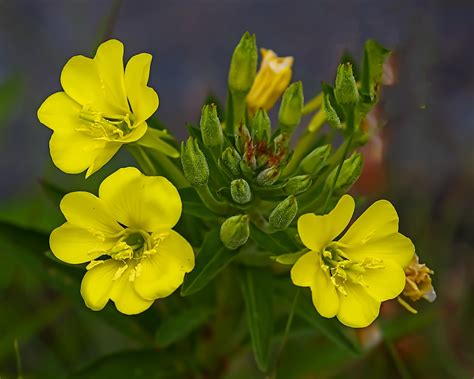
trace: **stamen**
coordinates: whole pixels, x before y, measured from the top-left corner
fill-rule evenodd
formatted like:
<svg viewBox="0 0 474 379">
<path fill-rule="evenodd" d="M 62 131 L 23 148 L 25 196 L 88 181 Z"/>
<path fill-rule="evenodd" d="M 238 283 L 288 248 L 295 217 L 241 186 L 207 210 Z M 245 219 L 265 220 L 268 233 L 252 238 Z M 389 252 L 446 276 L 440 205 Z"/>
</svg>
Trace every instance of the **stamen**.
<svg viewBox="0 0 474 379">
<path fill-rule="evenodd" d="M 125 271 L 127 270 L 128 266 L 129 265 L 125 264 L 123 266 L 118 269 L 117 270 L 115 273 L 113 278 L 111 279 L 114 281 L 120 278 Z"/>
<path fill-rule="evenodd" d="M 98 140 L 119 140 L 132 131 L 133 127 L 133 123 L 129 114 L 121 115 L 115 115 L 111 117 L 104 117 L 101 112 L 93 110 L 85 104 L 79 113 L 79 118 L 84 121 L 83 126 L 76 129 L 76 130 L 87 134 Z"/>
</svg>

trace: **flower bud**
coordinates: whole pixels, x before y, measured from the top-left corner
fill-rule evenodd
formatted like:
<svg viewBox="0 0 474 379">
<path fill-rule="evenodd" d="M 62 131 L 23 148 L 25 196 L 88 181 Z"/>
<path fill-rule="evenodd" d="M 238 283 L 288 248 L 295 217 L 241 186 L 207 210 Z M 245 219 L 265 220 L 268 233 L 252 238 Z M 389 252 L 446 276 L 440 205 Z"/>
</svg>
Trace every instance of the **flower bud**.
<svg viewBox="0 0 474 379">
<path fill-rule="evenodd" d="M 353 74 L 352 68 L 352 64 L 348 62 L 339 65 L 337 72 L 335 84 L 334 94 L 337 101 L 340 105 L 345 106 L 352 106 L 358 103 L 359 98 L 359 94 L 355 78 Z"/>
<path fill-rule="evenodd" d="M 278 167 L 279 166 L 273 166 L 271 167 L 266 169 L 260 172 L 257 177 L 257 183 L 261 186 L 270 186 L 275 183 L 278 179 L 280 175 L 280 171 Z"/>
<path fill-rule="evenodd" d="M 279 118 L 278 118 L 281 130 L 284 132 L 292 132 L 296 126 L 300 123 L 302 112 L 304 100 L 303 93 L 303 87 L 301 82 L 295 82 L 288 87 L 284 93 L 281 104 L 279 112 Z"/>
<path fill-rule="evenodd" d="M 254 81 L 257 65 L 258 56 L 255 35 L 251 35 L 247 32 L 246 32 L 235 49 L 232 58 L 228 78 L 228 84 L 231 91 L 248 93 Z"/>
<path fill-rule="evenodd" d="M 293 57 L 279 57 L 271 50 L 261 49 L 262 61 L 260 68 L 256 76 L 255 80 L 247 97 L 247 105 L 251 114 L 260 109 L 270 110 L 291 81 L 292 71 Z"/>
<path fill-rule="evenodd" d="M 221 162 L 230 172 L 233 176 L 239 176 L 241 172 L 240 171 L 240 164 L 241 158 L 238 152 L 232 147 L 227 147 L 224 151 L 221 157 Z"/>
<path fill-rule="evenodd" d="M 250 123 L 251 131 L 254 143 L 257 143 L 261 141 L 267 141 L 270 139 L 271 131 L 271 124 L 270 119 L 267 112 L 263 109 L 259 109 L 255 114 Z"/>
<path fill-rule="evenodd" d="M 330 99 L 329 95 L 325 94 L 323 101 L 323 108 L 325 112 L 327 121 L 329 125 L 335 128 L 341 128 L 342 126 L 340 119 L 336 111 L 332 105 Z"/>
<path fill-rule="evenodd" d="M 191 137 L 187 139 L 187 143 L 182 142 L 181 147 L 181 160 L 185 177 L 191 184 L 196 186 L 206 184 L 209 178 L 209 170 L 207 162 L 205 157 L 203 153 L 199 147 L 197 141 Z"/>
<path fill-rule="evenodd" d="M 298 208 L 296 197 L 291 195 L 278 204 L 272 212 L 269 217 L 269 224 L 273 229 L 278 230 L 283 230 L 287 228 L 291 223 L 297 214 Z"/>
<path fill-rule="evenodd" d="M 325 162 L 331 152 L 331 145 L 327 144 L 316 148 L 303 159 L 300 164 L 301 169 L 306 173 L 314 175 L 318 173 L 324 165 Z"/>
<path fill-rule="evenodd" d="M 231 182 L 230 190 L 232 198 L 236 203 L 241 204 L 245 204 L 251 201 L 252 193 L 249 185 L 247 181 L 243 179 L 236 179 Z"/>
<path fill-rule="evenodd" d="M 202 137 L 203 142 L 206 147 L 215 148 L 221 149 L 224 141 L 223 131 L 217 113 L 217 108 L 215 104 L 207 104 L 203 107 L 200 121 L 200 125 Z"/>
<path fill-rule="evenodd" d="M 241 123 L 240 123 L 237 131 L 235 145 L 240 154 L 241 154 L 245 151 L 246 145 L 252 142 L 251 136 L 249 131 L 245 124 Z"/>
<path fill-rule="evenodd" d="M 304 192 L 311 186 L 312 182 L 311 176 L 309 175 L 298 175 L 300 176 L 296 176 L 289 179 L 284 188 L 284 190 L 285 194 L 290 195 L 296 195 Z"/>
<path fill-rule="evenodd" d="M 339 174 L 337 181 L 334 186 L 333 194 L 338 196 L 348 191 L 355 182 L 359 177 L 361 173 L 363 161 L 361 155 L 358 153 L 354 153 L 352 156 L 344 161 Z M 328 190 L 333 186 L 336 173 L 337 173 L 337 166 L 328 176 L 325 183 L 325 188 Z"/>
<path fill-rule="evenodd" d="M 221 226 L 220 233 L 220 238 L 224 245 L 229 249 L 234 250 L 238 248 L 246 243 L 249 237 L 250 232 L 249 227 L 249 217 L 246 215 L 237 215 L 229 218 L 225 220 Z"/>
</svg>

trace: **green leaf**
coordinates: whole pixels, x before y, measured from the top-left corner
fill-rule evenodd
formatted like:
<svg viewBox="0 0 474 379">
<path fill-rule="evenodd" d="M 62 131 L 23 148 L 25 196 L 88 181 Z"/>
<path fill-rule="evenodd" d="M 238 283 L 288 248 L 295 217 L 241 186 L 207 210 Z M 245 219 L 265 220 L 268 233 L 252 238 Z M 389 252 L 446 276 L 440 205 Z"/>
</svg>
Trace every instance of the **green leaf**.
<svg viewBox="0 0 474 379">
<path fill-rule="evenodd" d="M 282 231 L 270 234 L 265 233 L 257 227 L 251 223 L 250 228 L 250 237 L 257 245 L 261 249 L 265 251 L 269 251 L 274 254 L 278 254 L 278 255 L 296 251 L 300 249 L 300 246 L 296 243 L 295 239 L 290 237 L 287 232 L 289 229 L 286 231 Z"/>
<path fill-rule="evenodd" d="M 179 158 L 179 152 L 172 146 L 163 140 L 163 138 L 167 138 L 169 135 L 168 131 L 154 129 L 152 128 L 147 128 L 147 132 L 145 134 L 141 139 L 136 142 L 139 145 L 162 153 L 167 156 L 174 158 Z"/>
<path fill-rule="evenodd" d="M 334 318 L 328 319 L 323 317 L 318 314 L 309 296 L 302 293 L 300 296 L 295 312 L 296 315 L 318 330 L 329 339 L 340 347 L 352 353 L 357 355 L 361 354 L 361 349 L 357 342 L 344 331 L 345 327 Z M 275 289 L 281 300 L 289 307 L 291 307 L 294 295 L 294 286 L 287 280 L 275 283 Z"/>
<path fill-rule="evenodd" d="M 199 218 L 205 220 L 211 220 L 215 221 L 217 217 L 214 213 L 209 210 L 202 202 L 199 196 L 193 187 L 187 187 L 185 188 L 181 188 L 179 191 L 183 205 L 183 213 L 198 217 Z"/>
<path fill-rule="evenodd" d="M 186 377 L 184 364 L 176 359 L 161 351 L 153 350 L 132 350 L 109 355 L 98 359 L 86 367 L 67 377 L 71 379 L 93 379 L 116 378 L 139 379 L 173 379 Z"/>
<path fill-rule="evenodd" d="M 236 256 L 236 253 L 228 249 L 222 244 L 219 234 L 219 227 L 216 227 L 208 233 L 200 250 L 196 258 L 195 268 L 190 273 L 186 275 L 181 291 L 181 296 L 188 296 L 197 292 L 204 288 L 207 284 L 215 278 L 217 274 L 223 270 Z"/>
<path fill-rule="evenodd" d="M 264 372 L 268 370 L 270 359 L 271 345 L 271 341 L 273 334 L 273 313 L 272 294 L 273 290 L 272 285 L 272 278 L 271 274 L 267 269 L 243 268 L 241 272 L 241 280 L 243 295 L 245 302 L 247 322 L 251 338 L 252 347 L 256 363 L 259 369 Z"/>
<path fill-rule="evenodd" d="M 362 70 L 361 85 L 362 83 L 361 92 L 373 100 L 376 96 L 378 87 L 381 81 L 383 70 L 383 65 L 387 56 L 390 54 L 390 50 L 385 48 L 374 40 L 368 40 L 365 44 Z"/>
<path fill-rule="evenodd" d="M 185 308 L 179 313 L 174 315 L 167 319 L 165 319 L 156 332 L 156 341 L 159 347 L 166 347 L 186 337 L 207 321 L 212 313 L 212 308 L 203 306 L 199 306 L 194 308 Z"/>
</svg>

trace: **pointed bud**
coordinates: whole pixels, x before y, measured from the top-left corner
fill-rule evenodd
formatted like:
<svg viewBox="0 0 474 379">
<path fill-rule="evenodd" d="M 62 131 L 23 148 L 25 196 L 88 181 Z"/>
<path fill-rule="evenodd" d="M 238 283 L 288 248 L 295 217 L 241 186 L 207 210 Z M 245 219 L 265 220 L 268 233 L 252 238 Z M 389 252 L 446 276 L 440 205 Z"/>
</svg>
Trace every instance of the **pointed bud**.
<svg viewBox="0 0 474 379">
<path fill-rule="evenodd" d="M 247 181 L 243 179 L 236 179 L 231 182 L 230 190 L 232 198 L 236 203 L 241 204 L 245 204 L 251 201 L 252 195 L 250 187 Z"/>
<path fill-rule="evenodd" d="M 200 121 L 200 125 L 202 137 L 203 142 L 206 147 L 215 148 L 221 149 L 224 141 L 223 133 L 220 121 L 217 114 L 217 108 L 215 104 L 207 104 L 203 107 Z"/>
<path fill-rule="evenodd" d="M 270 186 L 276 182 L 279 178 L 280 174 L 280 170 L 277 166 L 273 166 L 264 170 L 259 173 L 256 180 L 257 180 L 258 185 L 263 186 Z"/>
<path fill-rule="evenodd" d="M 355 78 L 353 74 L 352 68 L 352 64 L 348 62 L 339 65 L 336 78 L 335 85 L 334 94 L 337 101 L 340 105 L 345 106 L 352 106 L 358 103 L 359 98 L 359 94 Z"/>
<path fill-rule="evenodd" d="M 227 147 L 224 151 L 221 157 L 221 162 L 230 172 L 233 176 L 239 176 L 241 173 L 240 168 L 240 164 L 241 158 L 238 152 L 232 147 Z"/>
<path fill-rule="evenodd" d="M 265 110 L 260 109 L 256 113 L 250 123 L 252 136 L 255 143 L 262 141 L 267 141 L 270 139 L 271 131 L 271 123 L 268 114 Z"/>
<path fill-rule="evenodd" d="M 245 124 L 241 123 L 240 123 L 237 131 L 235 144 L 237 149 L 241 155 L 245 150 L 246 144 L 251 143 L 252 139 L 249 131 Z"/>
<path fill-rule="evenodd" d="M 203 153 L 199 147 L 197 141 L 191 137 L 187 141 L 187 143 L 182 142 L 181 147 L 181 158 L 184 174 L 187 180 L 193 185 L 202 185 L 207 183 L 209 178 L 209 170 L 207 162 L 205 157 Z"/>
<path fill-rule="evenodd" d="M 288 87 L 284 93 L 281 104 L 279 112 L 279 116 L 278 120 L 282 131 L 291 133 L 300 122 L 302 114 L 303 105 L 304 101 L 303 92 L 303 87 L 301 82 L 295 82 Z"/>
<path fill-rule="evenodd" d="M 258 56 L 255 35 L 251 35 L 247 32 L 246 32 L 235 49 L 232 58 L 228 78 L 228 84 L 231 91 L 244 93 L 248 93 L 254 81 L 256 74 Z"/>
<path fill-rule="evenodd" d="M 249 237 L 250 232 L 249 227 L 249 217 L 246 215 L 237 215 L 229 218 L 225 220 L 221 226 L 220 233 L 220 238 L 224 245 L 229 249 L 234 250 L 238 248 L 246 243 Z"/>
<path fill-rule="evenodd" d="M 301 168 L 305 173 L 315 175 L 323 168 L 326 161 L 331 152 L 331 146 L 330 144 L 324 145 L 316 148 L 303 159 L 300 164 Z"/>
<path fill-rule="evenodd" d="M 328 176 L 325 183 L 325 188 L 328 192 L 333 185 L 334 186 L 333 195 L 339 196 L 348 191 L 352 185 L 356 182 L 359 177 L 361 173 L 363 163 L 361 155 L 358 153 L 354 153 L 352 156 L 344 161 L 335 185 L 334 183 L 335 176 L 337 172 L 337 167 L 333 169 L 333 170 Z"/>
<path fill-rule="evenodd" d="M 278 230 L 283 230 L 287 228 L 291 223 L 295 217 L 297 213 L 298 209 L 298 205 L 295 196 L 291 195 L 277 205 L 270 215 L 269 218 L 269 224 L 273 229 Z"/>
<path fill-rule="evenodd" d="M 326 115 L 326 118 L 329 125 L 335 128 L 340 128 L 342 127 L 340 119 L 336 111 L 332 105 L 330 99 L 329 95 L 325 95 L 323 101 L 323 108 Z"/>
<path fill-rule="evenodd" d="M 297 195 L 304 192 L 311 186 L 312 182 L 311 176 L 309 175 L 298 175 L 300 176 L 296 176 L 289 179 L 284 188 L 285 194 L 292 195 Z"/>
</svg>

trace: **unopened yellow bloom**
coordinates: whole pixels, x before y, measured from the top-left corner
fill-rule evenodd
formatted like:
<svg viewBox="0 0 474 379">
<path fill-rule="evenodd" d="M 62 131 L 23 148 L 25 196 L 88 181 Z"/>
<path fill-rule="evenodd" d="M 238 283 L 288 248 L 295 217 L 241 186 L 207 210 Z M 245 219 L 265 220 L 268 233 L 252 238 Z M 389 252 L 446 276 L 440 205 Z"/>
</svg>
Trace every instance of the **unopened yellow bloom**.
<svg viewBox="0 0 474 379">
<path fill-rule="evenodd" d="M 81 284 L 81 294 L 87 306 L 93 310 L 101 310 L 111 298 L 119 311 L 126 314 L 137 314 L 149 308 L 155 299 L 167 297 L 182 284 L 185 274 L 194 268 L 194 253 L 189 243 L 179 234 L 172 229 L 180 218 L 182 207 L 180 197 L 175 187 L 164 177 L 147 177 L 134 167 L 117 170 L 103 181 L 99 190 L 99 197 L 87 192 L 75 192 L 65 195 L 60 206 L 67 222 L 53 231 L 50 237 L 50 246 L 54 255 L 62 261 L 73 264 L 90 262 Z"/>
<path fill-rule="evenodd" d="M 146 121 L 158 108 L 159 101 L 156 92 L 147 85 L 152 57 L 145 53 L 132 56 L 124 71 L 123 62 L 124 46 L 119 40 L 109 40 L 100 45 L 93 60 L 81 55 L 72 57 L 63 68 L 60 81 L 64 92 L 58 92 L 48 97 L 38 110 L 39 121 L 54 131 L 50 141 L 50 152 L 53 161 L 58 168 L 67 173 L 74 174 L 87 170 L 86 177 L 90 176 L 108 162 L 123 144 L 139 140 L 145 133 L 147 129 Z"/>
<path fill-rule="evenodd" d="M 292 74 L 293 57 L 279 57 L 271 50 L 261 49 L 262 59 L 261 65 L 247 98 L 247 105 L 251 114 L 254 114 L 259 108 L 269 110 L 275 103 L 285 90 L 290 82 Z"/>
<path fill-rule="evenodd" d="M 405 269 L 406 279 L 406 284 L 403 293 L 403 295 L 409 298 L 413 301 L 416 301 L 423 297 L 430 302 L 433 302 L 436 298 L 436 293 L 432 284 L 431 275 L 435 273 L 425 264 L 419 263 L 419 258 L 416 254 L 410 263 Z"/>
<path fill-rule="evenodd" d="M 298 231 L 304 245 L 312 251 L 300 257 L 292 268 L 291 275 L 293 283 L 299 286 L 310 287 L 314 306 L 321 315 L 328 318 L 336 316 L 344 324 L 351 327 L 365 327 L 372 323 L 378 315 L 381 302 L 398 296 L 405 287 L 405 274 L 403 268 L 412 260 L 414 253 L 414 247 L 411 240 L 398 232 L 398 216 L 392 204 L 385 200 L 377 201 L 362 214 L 339 240 L 334 241 L 348 225 L 354 212 L 355 204 L 352 196 L 344 195 L 333 210 L 326 215 L 305 214 L 298 219 Z"/>
</svg>

